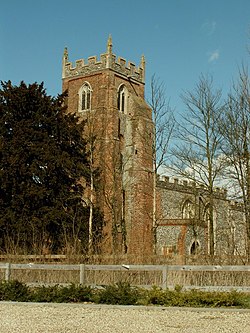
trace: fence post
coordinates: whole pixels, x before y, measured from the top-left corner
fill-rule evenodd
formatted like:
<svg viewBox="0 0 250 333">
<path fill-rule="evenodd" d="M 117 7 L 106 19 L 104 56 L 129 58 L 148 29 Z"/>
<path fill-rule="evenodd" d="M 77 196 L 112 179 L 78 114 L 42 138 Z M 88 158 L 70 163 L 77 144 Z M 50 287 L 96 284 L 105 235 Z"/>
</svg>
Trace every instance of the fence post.
<svg viewBox="0 0 250 333">
<path fill-rule="evenodd" d="M 84 264 L 80 264 L 80 284 L 84 284 L 85 276 L 85 265 Z"/>
<path fill-rule="evenodd" d="M 9 281 L 10 279 L 11 268 L 11 264 L 10 263 L 6 263 L 5 279 L 5 281 Z"/>
<path fill-rule="evenodd" d="M 162 289 L 165 290 L 167 289 L 167 266 L 163 266 L 162 271 Z"/>
</svg>

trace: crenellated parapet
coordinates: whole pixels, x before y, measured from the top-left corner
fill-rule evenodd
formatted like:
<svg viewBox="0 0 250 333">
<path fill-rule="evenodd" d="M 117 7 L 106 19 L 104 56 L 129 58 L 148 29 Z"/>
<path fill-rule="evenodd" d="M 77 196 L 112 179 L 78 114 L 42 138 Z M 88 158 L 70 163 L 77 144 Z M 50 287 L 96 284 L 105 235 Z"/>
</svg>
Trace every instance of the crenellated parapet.
<svg viewBox="0 0 250 333">
<path fill-rule="evenodd" d="M 157 187 L 164 188 L 170 190 L 178 191 L 183 192 L 195 194 L 197 195 L 198 193 L 203 194 L 207 194 L 208 192 L 205 186 L 206 185 L 199 184 L 193 181 L 191 181 L 175 178 L 171 178 L 167 176 L 161 176 L 160 178 L 159 176 L 157 183 Z M 216 187 L 213 190 L 214 196 L 215 198 L 226 199 L 227 199 L 227 190 L 222 188 Z"/>
<path fill-rule="evenodd" d="M 129 80 L 134 80 L 144 84 L 145 80 L 145 59 L 143 55 L 140 64 L 138 68 L 133 62 L 128 62 L 124 59 L 120 57 L 116 58 L 116 56 L 112 51 L 112 40 L 110 35 L 108 40 L 107 47 L 107 52 L 100 55 L 100 60 L 98 60 L 96 56 L 92 56 L 88 58 L 86 63 L 84 59 L 76 60 L 75 64 L 69 61 L 67 48 L 65 48 L 63 58 L 62 79 L 74 77 L 90 75 L 106 69 L 109 69 L 125 77 Z"/>
</svg>

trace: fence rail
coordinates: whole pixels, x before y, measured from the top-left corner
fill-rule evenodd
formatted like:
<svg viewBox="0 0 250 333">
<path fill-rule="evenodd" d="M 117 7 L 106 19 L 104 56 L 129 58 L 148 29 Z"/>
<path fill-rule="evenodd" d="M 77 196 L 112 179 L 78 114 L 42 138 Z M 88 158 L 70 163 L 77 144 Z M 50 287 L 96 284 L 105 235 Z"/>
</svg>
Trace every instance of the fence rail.
<svg viewBox="0 0 250 333">
<path fill-rule="evenodd" d="M 0 270 L 3 276 L 2 280 L 9 281 L 15 279 L 21 280 L 26 283 L 34 285 L 61 284 L 77 283 L 94 286 L 102 286 L 120 281 L 127 281 L 132 285 L 147 287 L 155 285 L 166 289 L 174 288 L 177 284 L 183 286 L 184 289 L 223 290 L 229 290 L 250 291 L 250 266 L 230 266 L 208 265 L 204 266 L 188 265 L 183 266 L 175 265 L 89 265 L 81 264 L 75 265 L 53 264 L 35 264 L 31 263 L 27 264 L 0 263 Z M 64 282 L 60 281 L 62 276 L 64 276 Z M 70 272 L 66 279 L 65 276 Z"/>
</svg>

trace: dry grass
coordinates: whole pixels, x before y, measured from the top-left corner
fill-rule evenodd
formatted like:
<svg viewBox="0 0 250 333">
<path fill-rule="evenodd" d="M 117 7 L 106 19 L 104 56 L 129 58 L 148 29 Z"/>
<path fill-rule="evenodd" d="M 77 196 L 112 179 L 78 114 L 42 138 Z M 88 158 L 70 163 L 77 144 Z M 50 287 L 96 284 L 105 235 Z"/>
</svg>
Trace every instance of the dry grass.
<svg viewBox="0 0 250 333">
<path fill-rule="evenodd" d="M 90 256 L 86 255 L 70 255 L 72 254 L 64 255 L 57 254 L 55 255 L 51 254 L 45 255 L 17 255 L 8 254 L 4 255 L 0 255 L 0 262 L 21 263 L 46 263 L 77 264 L 91 264 L 120 265 L 124 264 L 157 265 L 247 265 L 247 258 L 242 256 L 213 256 L 199 255 L 193 256 L 170 255 L 166 256 L 160 255 L 155 255 L 143 257 L 144 256 L 126 255 L 94 255 Z"/>
<path fill-rule="evenodd" d="M 99 264 L 106 265 L 139 264 L 169 265 L 242 265 L 242 258 L 218 257 L 208 258 L 210 257 L 182 257 L 178 256 L 166 257 L 157 256 L 144 258 L 138 258 L 126 256 L 94 256 L 90 257 L 78 256 L 69 257 L 65 256 L 48 256 L 9 256 L 1 257 L 2 262 L 19 263 L 28 263 L 51 264 L 55 265 L 60 264 L 91 264 L 95 265 Z M 250 272 L 235 272 L 229 271 L 225 272 L 217 271 L 168 271 L 167 278 L 167 286 L 174 286 L 178 285 L 185 286 L 219 286 L 244 287 L 250 286 Z M 153 285 L 162 286 L 163 282 L 162 271 L 135 271 L 131 270 L 109 271 L 85 270 L 84 277 L 85 284 L 94 285 L 107 285 L 119 282 L 127 282 L 133 285 Z M 39 283 L 50 284 L 54 283 L 63 284 L 73 283 L 78 284 L 80 280 L 80 274 L 79 270 L 71 270 L 67 271 L 61 270 L 50 270 L 16 269 L 11 271 L 11 280 L 15 279 L 24 283 Z M 0 280 L 5 280 L 5 270 L 0 268 Z"/>
<path fill-rule="evenodd" d="M 17 280 L 23 283 L 30 284 L 69 284 L 73 283 L 75 284 L 79 284 L 79 272 L 77 271 L 64 271 L 62 270 L 58 271 L 54 270 L 32 270 L 26 269 L 24 270 L 12 270 L 11 273 L 11 279 L 13 280 Z"/>
<path fill-rule="evenodd" d="M 250 272 L 208 272 L 200 271 L 196 272 L 190 271 L 169 271 L 167 275 L 167 286 L 171 286 L 173 287 L 177 285 L 184 286 L 204 287 L 209 286 L 229 286 L 233 288 L 240 287 L 246 287 L 250 286 Z M 110 271 L 86 270 L 84 276 L 84 283 L 88 285 L 96 285 L 100 286 L 105 285 L 110 285 L 119 282 L 127 282 L 133 285 L 150 286 L 154 285 L 162 287 L 163 281 L 162 271 L 135 271 L 131 270 L 127 271 Z M 11 270 L 11 280 L 17 280 L 24 283 L 53 284 L 69 284 L 71 283 L 78 284 L 80 280 L 80 272 L 77 270 L 71 270 L 67 271 L 61 270 L 33 270 L 29 269 L 19 270 Z M 1 269 L 1 278 L 4 279 L 4 271 Z"/>
<path fill-rule="evenodd" d="M 250 272 L 206 272 L 202 271 L 196 272 L 192 272 L 170 271 L 167 276 L 167 286 L 174 286 L 178 285 L 183 286 L 220 286 L 241 287 L 245 287 L 250 286 Z M 163 284 L 162 272 L 158 271 L 136 271 L 122 272 L 112 271 L 114 272 L 87 271 L 85 275 L 85 281 L 87 284 L 102 285 L 106 285 L 116 283 L 121 281 L 130 283 L 132 285 L 138 285 L 149 286 L 151 285 L 162 286 Z"/>
<path fill-rule="evenodd" d="M 159 271 L 115 271 L 86 271 L 85 280 L 86 284 L 97 285 L 109 285 L 114 284 L 120 282 L 126 282 L 132 285 L 144 286 L 157 285 L 162 285 L 162 273 Z"/>
</svg>

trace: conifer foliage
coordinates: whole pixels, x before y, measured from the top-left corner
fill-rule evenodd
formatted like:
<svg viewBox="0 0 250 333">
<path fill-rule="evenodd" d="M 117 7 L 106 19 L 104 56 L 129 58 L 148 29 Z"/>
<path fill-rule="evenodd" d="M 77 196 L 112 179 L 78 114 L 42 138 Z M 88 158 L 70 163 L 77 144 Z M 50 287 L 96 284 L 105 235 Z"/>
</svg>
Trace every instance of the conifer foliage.
<svg viewBox="0 0 250 333">
<path fill-rule="evenodd" d="M 84 203 L 84 184 L 88 184 L 89 172 L 88 157 L 86 151 L 86 143 L 82 137 L 84 122 L 80 122 L 76 117 L 65 113 L 65 93 L 55 98 L 47 95 L 43 85 L 35 83 L 27 85 L 23 82 L 18 86 L 13 86 L 10 81 L 3 83 L 0 92 L 0 178 L 1 185 L 0 194 L 0 250 L 15 252 L 21 249 L 25 252 L 34 253 L 47 249 L 53 252 L 58 251 L 69 246 L 83 249 L 87 246 L 88 232 L 88 209 Z"/>
</svg>

